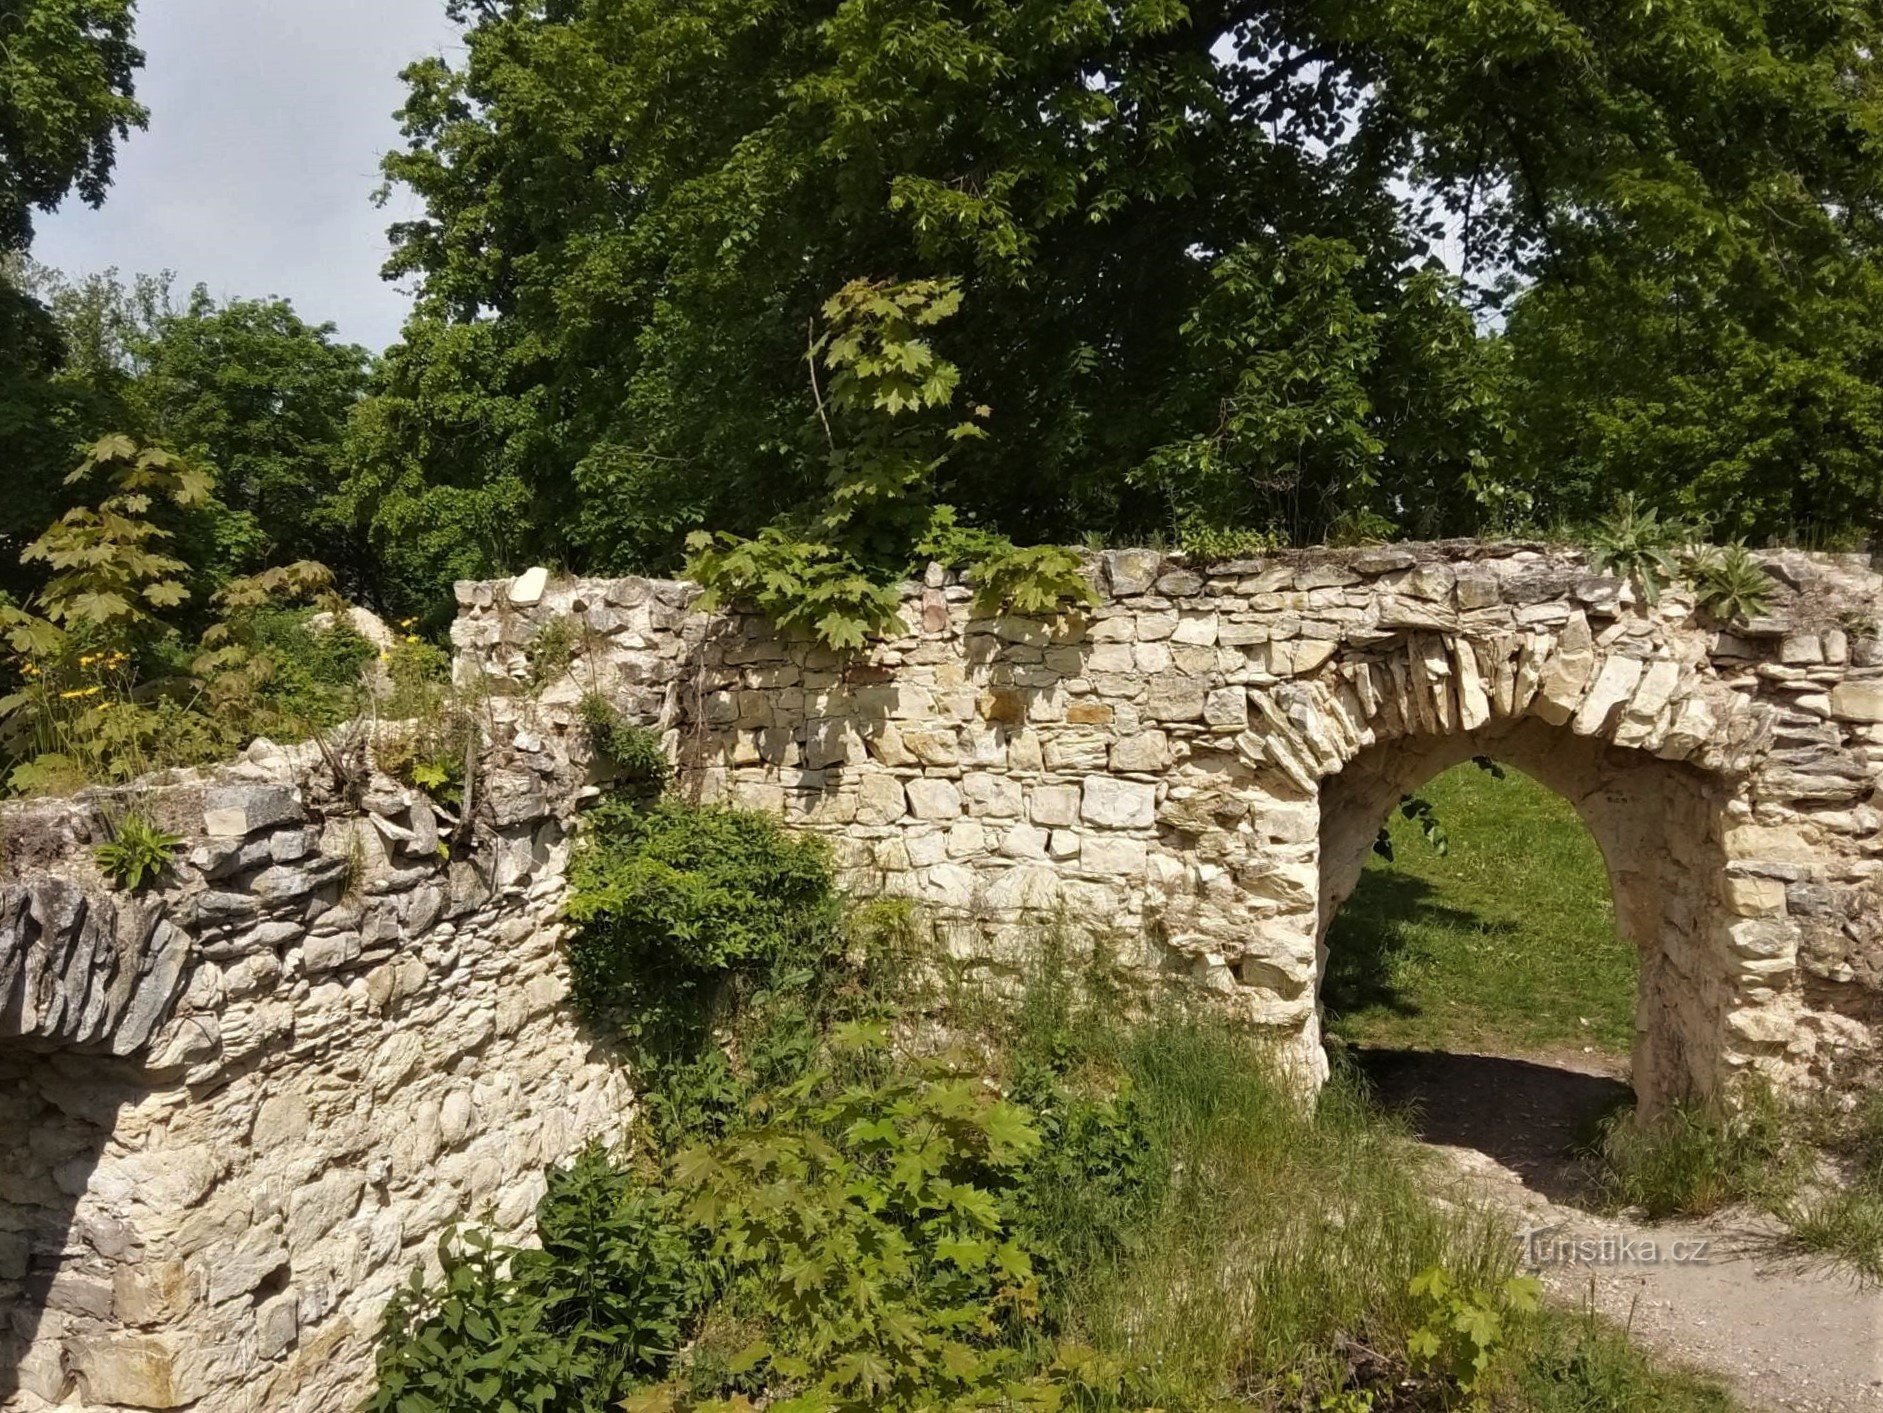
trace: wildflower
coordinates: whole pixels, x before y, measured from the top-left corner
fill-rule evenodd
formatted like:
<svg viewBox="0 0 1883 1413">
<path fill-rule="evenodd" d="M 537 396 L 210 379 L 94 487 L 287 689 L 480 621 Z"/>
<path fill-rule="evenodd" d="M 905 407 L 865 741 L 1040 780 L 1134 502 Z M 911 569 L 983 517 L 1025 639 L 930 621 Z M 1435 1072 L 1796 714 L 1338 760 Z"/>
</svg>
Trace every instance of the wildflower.
<svg viewBox="0 0 1883 1413">
<path fill-rule="evenodd" d="M 409 644 L 417 644 L 421 641 L 418 635 L 408 634 L 405 638 L 405 642 Z"/>
<path fill-rule="evenodd" d="M 66 691 L 60 694 L 62 700 L 85 698 L 98 694 L 101 690 L 100 686 L 95 685 L 85 688 Z"/>
</svg>

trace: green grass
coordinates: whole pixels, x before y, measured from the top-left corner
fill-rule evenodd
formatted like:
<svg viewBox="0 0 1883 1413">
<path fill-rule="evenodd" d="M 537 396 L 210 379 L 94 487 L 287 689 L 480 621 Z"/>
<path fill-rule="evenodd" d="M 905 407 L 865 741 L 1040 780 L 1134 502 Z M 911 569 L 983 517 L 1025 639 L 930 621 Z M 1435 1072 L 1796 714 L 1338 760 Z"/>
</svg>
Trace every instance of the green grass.
<svg viewBox="0 0 1883 1413">
<path fill-rule="evenodd" d="M 1390 824 L 1396 863 L 1375 856 L 1332 928 L 1325 997 L 1330 1031 L 1354 1043 L 1395 1048 L 1524 1053 L 1591 1047 L 1604 1054 L 1625 1055 L 1632 1042 L 1638 963 L 1634 948 L 1616 935 L 1606 870 L 1596 843 L 1565 800 L 1519 772 L 1507 769 L 1502 780 L 1468 763 L 1432 781 L 1419 795 L 1430 801 L 1450 841 L 1443 856 L 1395 809 Z"/>
<path fill-rule="evenodd" d="M 1419 1376 L 1408 1345 L 1430 1313 L 1410 1291 L 1414 1276 L 1440 1266 L 1462 1290 L 1497 1292 L 1516 1271 L 1518 1244 L 1502 1213 L 1467 1202 L 1437 1200 L 1443 1162 L 1415 1145 L 1399 1119 L 1380 1113 L 1355 1075 L 1341 1067 L 1315 1107 L 1301 1105 L 1276 1078 L 1260 1042 L 1219 1019 L 1173 1016 L 1131 1023 L 1073 1001 L 1063 989 L 1035 981 L 1007 1030 L 985 1013 L 982 1030 L 1008 1058 L 1043 1060 L 1102 1091 L 1120 1086 L 1129 1095 L 1147 1173 L 1138 1204 L 1117 1205 L 1075 1189 L 1034 1218 L 1062 1230 L 1041 1233 L 1049 1246 L 1088 1253 L 1047 1290 L 1048 1317 L 1064 1336 L 1100 1351 L 1131 1371 L 1132 1406 L 1188 1413 L 1264 1410 L 1388 1410 L 1480 1406 Z M 1661 1368 L 1612 1324 L 1590 1313 L 1548 1308 L 1508 1316 L 1482 1407 L 1538 1413 L 1619 1413 L 1623 1410 L 1723 1413 L 1733 1402 L 1709 1383 Z"/>
</svg>

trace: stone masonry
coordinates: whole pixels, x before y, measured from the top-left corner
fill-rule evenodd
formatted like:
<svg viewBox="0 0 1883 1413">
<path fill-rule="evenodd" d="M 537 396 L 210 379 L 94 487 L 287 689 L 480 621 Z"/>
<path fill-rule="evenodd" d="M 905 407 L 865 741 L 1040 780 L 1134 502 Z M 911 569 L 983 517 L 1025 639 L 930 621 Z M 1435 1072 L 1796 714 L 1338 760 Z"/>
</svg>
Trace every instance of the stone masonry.
<svg viewBox="0 0 1883 1413">
<path fill-rule="evenodd" d="M 978 616 L 968 587 L 937 569 L 905 591 L 903 632 L 847 663 L 811 643 L 784 641 L 757 617 L 695 612 L 696 588 L 642 580 L 460 585 L 459 672 L 468 678 L 522 679 L 532 639 L 552 618 L 572 619 L 586 648 L 533 708 L 550 734 L 571 733 L 580 696 L 599 690 L 637 720 L 664 727 L 695 795 L 770 810 L 833 837 L 853 889 L 916 898 L 964 954 L 1009 962 L 1054 918 L 1108 936 L 1123 968 L 1145 986 L 1200 985 L 1273 1033 L 1282 1051 L 1311 1081 L 1324 1073 L 1317 1000 L 1325 936 L 1391 806 L 1442 768 L 1486 754 L 1538 776 L 1573 802 L 1607 857 L 1620 925 L 1642 952 L 1635 1081 L 1645 1104 L 1716 1091 L 1731 1074 L 1753 1068 L 1783 1082 L 1854 1078 L 1873 1054 L 1883 983 L 1883 838 L 1875 796 L 1883 766 L 1883 650 L 1876 635 L 1883 581 L 1862 557 L 1774 554 L 1771 616 L 1729 627 L 1713 622 L 1678 588 L 1650 605 L 1575 554 L 1538 545 L 1460 543 L 1295 553 L 1203 567 L 1133 549 L 1093 557 L 1097 605 L 1054 621 Z"/>
<path fill-rule="evenodd" d="M 195 1408 L 210 1413 L 338 1413 L 369 1390 L 373 1337 L 384 1302 L 454 1222 L 474 1219 L 503 1234 L 528 1232 L 545 1167 L 618 1130 L 629 1100 L 622 1078 L 565 1014 L 558 922 L 575 784 L 555 760 L 511 748 L 492 758 L 474 846 L 440 848 L 448 823 L 422 795 L 362 774 L 351 799 L 337 801 L 319 752 L 259 745 L 233 767 L 203 776 L 0 812 L 0 1234 L 0 1403 L 6 1410 Z M 91 864 L 91 846 L 135 793 L 137 806 L 192 843 L 165 888 L 133 897 L 110 888 Z"/>
<path fill-rule="evenodd" d="M 593 691 L 663 736 L 694 796 L 764 808 L 829 836 L 853 889 L 916 899 L 962 962 L 1010 969 L 1051 925 L 1098 942 L 1141 995 L 1207 994 L 1268 1031 L 1306 1084 L 1324 1075 L 1317 997 L 1328 927 L 1398 796 L 1458 761 L 1487 754 L 1533 774 L 1571 800 L 1606 855 L 1621 927 L 1642 951 L 1635 1080 L 1646 1104 L 1713 1091 L 1748 1069 L 1787 1084 L 1852 1084 L 1869 1075 L 1883 1003 L 1882 578 L 1858 558 L 1775 554 L 1772 616 L 1723 628 L 1676 590 L 1651 607 L 1573 554 L 1533 545 L 1463 543 L 1291 554 L 1199 568 L 1143 550 L 1094 556 L 1095 605 L 1050 622 L 978 615 L 967 587 L 937 569 L 906 589 L 903 632 L 848 662 L 742 614 L 700 612 L 694 586 L 637 579 L 551 582 L 544 573 L 459 587 L 458 676 L 483 699 L 489 745 L 464 822 L 364 766 L 358 732 L 290 751 L 260 743 L 230 767 L 0 813 L 0 1408 L 322 1413 L 350 1408 L 370 1385 L 372 1337 L 385 1300 L 455 1222 L 526 1232 L 545 1166 L 618 1131 L 631 1100 L 625 1079 L 569 1014 L 558 952 L 570 835 L 591 780 L 581 700 Z M 130 897 L 97 874 L 91 849 L 131 798 L 190 844 L 162 888 Z M 530 646 L 557 619 L 577 628 L 575 661 L 537 693 Z"/>
</svg>

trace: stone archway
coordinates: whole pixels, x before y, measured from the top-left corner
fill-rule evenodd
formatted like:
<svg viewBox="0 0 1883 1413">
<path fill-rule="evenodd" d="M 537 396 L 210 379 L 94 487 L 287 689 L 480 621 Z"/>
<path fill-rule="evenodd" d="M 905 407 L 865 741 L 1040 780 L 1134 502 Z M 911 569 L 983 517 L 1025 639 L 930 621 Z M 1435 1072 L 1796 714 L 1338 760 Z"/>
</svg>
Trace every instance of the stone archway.
<svg viewBox="0 0 1883 1413">
<path fill-rule="evenodd" d="M 1482 755 L 1517 768 L 1566 799 L 1588 830 L 1607 865 L 1617 929 L 1640 955 L 1632 1076 L 1642 1105 L 1651 1111 L 1674 1099 L 1711 1094 L 1724 1070 L 1728 1018 L 1734 998 L 1733 969 L 1723 938 L 1724 837 L 1730 788 L 1709 773 L 1528 718 L 1451 736 L 1403 738 L 1370 746 L 1322 786 L 1317 970 L 1324 975 L 1328 933 L 1341 906 L 1354 891 L 1381 822 L 1400 798 L 1463 761 Z"/>
</svg>

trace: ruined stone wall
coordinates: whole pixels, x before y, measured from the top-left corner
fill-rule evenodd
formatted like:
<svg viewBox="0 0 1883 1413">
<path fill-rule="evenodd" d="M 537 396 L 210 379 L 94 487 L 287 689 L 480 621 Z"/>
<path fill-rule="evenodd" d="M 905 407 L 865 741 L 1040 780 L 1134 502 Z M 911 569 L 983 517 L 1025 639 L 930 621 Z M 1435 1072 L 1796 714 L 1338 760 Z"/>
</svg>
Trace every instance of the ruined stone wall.
<svg viewBox="0 0 1883 1413">
<path fill-rule="evenodd" d="M 384 777 L 357 779 L 358 799 L 335 799 L 319 753 L 259 747 L 232 769 L 151 789 L 0 810 L 0 1264 L 0 1405 L 11 1411 L 59 1407 L 332 1413 L 354 1406 L 370 1386 L 372 1342 L 383 1303 L 453 1222 L 477 1220 L 507 1234 L 527 1231 L 545 1166 L 619 1127 L 629 1100 L 622 1079 L 566 1014 L 557 925 L 575 784 L 560 761 L 516 749 L 507 737 L 494 761 L 474 842 L 440 849 L 451 820 Z M 133 804 L 190 841 L 173 878 L 135 898 L 109 886 L 90 862 L 107 820 Z"/>
<path fill-rule="evenodd" d="M 1050 623 L 977 614 L 968 588 L 938 570 L 907 589 L 903 632 L 847 663 L 747 616 L 698 612 L 694 587 L 632 579 L 545 584 L 545 575 L 460 587 L 459 676 L 485 692 L 490 745 L 466 824 L 330 749 L 258 747 L 230 769 L 136 788 L 135 805 L 190 841 L 163 887 L 132 898 L 98 875 L 91 853 L 124 794 L 0 810 L 0 1393 L 6 1409 L 340 1410 L 365 1390 L 382 1303 L 450 1224 L 468 1219 L 523 1232 L 546 1165 L 620 1126 L 630 1098 L 623 1078 L 568 1014 L 558 950 L 569 838 L 590 771 L 581 702 L 591 692 L 664 734 L 692 794 L 764 808 L 830 836 L 853 888 L 918 899 L 962 958 L 1012 966 L 1051 924 L 1099 941 L 1149 1000 L 1168 987 L 1204 991 L 1263 1027 L 1306 1078 L 1323 1073 L 1317 998 L 1328 926 L 1398 794 L 1474 753 L 1505 758 L 1568 796 L 1607 856 L 1621 926 L 1643 953 L 1636 1080 L 1646 1102 L 1712 1089 L 1747 1067 L 1789 1082 L 1846 1081 L 1872 1061 L 1883 994 L 1883 840 L 1875 797 L 1883 762 L 1883 579 L 1857 560 L 1778 555 L 1773 616 L 1723 631 L 1678 591 L 1649 606 L 1572 555 L 1535 546 L 1459 544 L 1308 553 L 1199 568 L 1137 550 L 1094 557 L 1095 606 Z M 539 633 L 567 618 L 579 647 L 567 669 L 530 660 Z"/>
<path fill-rule="evenodd" d="M 1091 563 L 1098 604 L 1053 623 L 977 614 L 968 587 L 937 570 L 905 593 L 903 632 L 849 663 L 809 643 L 784 641 L 756 617 L 694 613 L 690 586 L 635 580 L 460 585 L 459 670 L 469 678 L 525 679 L 533 637 L 557 617 L 577 624 L 585 650 L 542 700 L 548 730 L 574 734 L 579 697 L 598 690 L 638 720 L 664 727 L 696 795 L 768 809 L 833 837 L 854 887 L 919 899 L 965 953 L 1009 961 L 1056 915 L 1109 936 L 1126 972 L 1147 986 L 1194 982 L 1264 1026 L 1308 1074 L 1321 1071 L 1317 1000 L 1324 936 L 1390 803 L 1436 771 L 1476 753 L 1501 755 L 1569 795 L 1606 853 L 1622 926 L 1643 951 L 1636 1082 L 1647 1102 L 1709 1090 L 1748 1065 L 1788 1080 L 1853 1074 L 1873 1049 L 1883 969 L 1878 782 L 1883 766 L 1883 653 L 1876 638 L 1883 579 L 1854 557 L 1775 555 L 1772 615 L 1723 629 L 1676 588 L 1651 605 L 1574 554 L 1534 545 L 1456 544 L 1299 553 L 1200 568 L 1144 551 L 1110 551 Z"/>
</svg>

